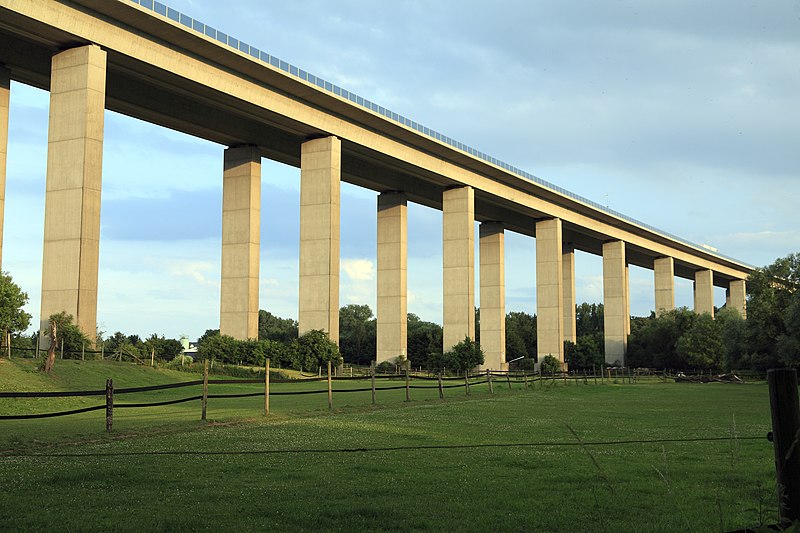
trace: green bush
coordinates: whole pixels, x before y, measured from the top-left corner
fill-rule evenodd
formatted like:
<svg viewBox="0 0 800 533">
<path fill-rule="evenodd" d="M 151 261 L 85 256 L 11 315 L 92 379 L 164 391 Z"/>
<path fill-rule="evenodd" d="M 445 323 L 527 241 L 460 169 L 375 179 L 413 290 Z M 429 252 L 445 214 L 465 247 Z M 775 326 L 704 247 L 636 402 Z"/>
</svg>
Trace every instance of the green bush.
<svg viewBox="0 0 800 533">
<path fill-rule="evenodd" d="M 189 370 L 195 370 L 193 367 L 194 361 L 194 357 L 187 355 L 183 356 L 179 355 L 171 360 L 167 362 L 163 363 L 163 367 L 171 369 L 180 368 L 182 367 Z"/>
<path fill-rule="evenodd" d="M 443 367 L 450 368 L 463 372 L 471 370 L 484 363 L 485 357 L 479 344 L 466 336 L 462 341 L 457 344 L 449 351 L 444 354 L 442 362 Z"/>
<path fill-rule="evenodd" d="M 321 330 L 310 330 L 298 338 L 297 342 L 292 344 L 296 347 L 294 358 L 297 369 L 314 370 L 325 365 L 329 360 L 333 366 L 337 366 L 343 362 L 337 345 L 329 339 L 328 334 Z"/>
<path fill-rule="evenodd" d="M 377 365 L 376 370 L 377 373 L 390 374 L 396 372 L 396 363 L 391 361 L 384 361 Z"/>
<path fill-rule="evenodd" d="M 534 358 L 530 357 L 526 357 L 513 363 L 511 363 L 511 367 L 516 370 L 520 370 L 531 371 L 535 370 L 536 362 Z"/>
<path fill-rule="evenodd" d="M 540 366 L 540 371 L 545 374 L 552 374 L 557 372 L 561 372 L 562 368 L 561 362 L 555 357 L 551 355 L 546 355 L 543 359 Z"/>
</svg>

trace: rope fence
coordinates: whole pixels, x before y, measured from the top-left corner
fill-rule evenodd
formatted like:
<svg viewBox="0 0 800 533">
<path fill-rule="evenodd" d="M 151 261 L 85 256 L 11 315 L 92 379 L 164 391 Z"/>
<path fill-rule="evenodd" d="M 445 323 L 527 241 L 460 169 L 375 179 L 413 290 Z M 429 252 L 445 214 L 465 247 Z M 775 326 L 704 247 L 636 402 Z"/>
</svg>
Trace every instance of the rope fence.
<svg viewBox="0 0 800 533">
<path fill-rule="evenodd" d="M 167 406 L 200 400 L 205 406 L 208 399 L 226 399 L 256 397 L 264 397 L 267 406 L 269 396 L 284 396 L 329 394 L 329 408 L 333 407 L 333 395 L 373 392 L 373 403 L 377 402 L 376 393 L 383 391 L 407 390 L 407 401 L 411 401 L 410 390 L 438 390 L 440 398 L 444 399 L 444 390 L 463 388 L 466 394 L 470 394 L 470 387 L 490 383 L 493 375 L 505 378 L 511 388 L 511 383 L 524 383 L 526 388 L 548 377 L 542 377 L 539 373 L 529 374 L 525 372 L 491 371 L 476 373 L 466 373 L 462 376 L 444 376 L 440 374 L 434 377 L 416 375 L 406 372 L 405 376 L 393 374 L 377 374 L 373 371 L 368 376 L 315 376 L 297 380 L 272 378 L 260 379 L 233 379 L 221 378 L 209 379 L 207 362 L 204 368 L 204 379 L 178 383 L 114 389 L 112 380 L 107 380 L 105 389 L 77 391 L 36 391 L 14 392 L 0 391 L 0 399 L 27 398 L 107 397 L 105 404 L 56 412 L 12 415 L 0 415 L 0 420 L 20 420 L 50 418 L 74 415 L 106 409 L 107 415 L 107 430 L 111 431 L 113 424 L 113 410 Z M 203 394 L 162 401 L 127 403 L 116 403 L 120 395 L 169 390 L 203 386 Z M 228 393 L 208 393 L 208 385 L 249 385 L 264 384 L 264 390 L 256 392 Z M 269 384 L 292 384 L 317 383 L 327 381 L 329 387 L 310 390 L 293 390 L 269 391 Z M 332 382 L 372 381 L 370 387 L 344 388 L 333 389 Z M 405 380 L 405 384 L 395 385 L 391 384 L 377 385 L 377 380 Z M 412 384 L 411 380 L 419 382 L 435 382 L 435 384 Z M 553 375 L 548 378 L 554 381 L 558 377 Z"/>
<path fill-rule="evenodd" d="M 639 380 L 639 373 L 624 369 L 601 368 L 599 374 L 556 372 L 545 374 L 541 372 L 487 370 L 475 373 L 466 372 L 459 376 L 444 376 L 441 372 L 434 376 L 414 374 L 406 367 L 404 374 L 376 374 L 374 366 L 368 375 L 356 376 L 333 376 L 329 363 L 328 374 L 323 376 L 315 375 L 295 380 L 269 377 L 269 358 L 265 366 L 265 379 L 239 379 L 219 378 L 209 379 L 208 360 L 204 364 L 204 379 L 168 384 L 114 389 L 112 380 L 107 380 L 105 389 L 79 391 L 0 392 L 0 398 L 60 398 L 105 396 L 106 402 L 99 405 L 48 413 L 0 415 L 0 420 L 21 420 L 51 418 L 81 414 L 106 409 L 107 431 L 113 430 L 113 409 L 147 408 L 174 405 L 200 400 L 202 407 L 201 419 L 205 420 L 208 399 L 221 400 L 238 398 L 265 397 L 264 415 L 269 413 L 269 396 L 297 396 L 328 394 L 328 407 L 332 410 L 334 396 L 342 394 L 372 392 L 372 404 L 377 403 L 377 393 L 384 391 L 406 390 L 406 401 L 411 401 L 411 390 L 438 390 L 440 400 L 445 398 L 444 390 L 464 389 L 465 395 L 471 395 L 471 386 L 488 385 L 489 394 L 494 394 L 494 387 L 505 385 L 512 391 L 514 385 L 523 385 L 524 389 L 550 386 L 573 383 L 577 386 L 593 383 L 633 383 Z M 182 398 L 159 401 L 130 403 L 115 403 L 120 395 L 169 390 L 203 386 L 203 393 Z M 264 390 L 256 392 L 222 393 L 208 393 L 209 386 L 228 385 L 250 385 L 261 384 Z M 310 390 L 292 390 L 270 391 L 270 384 L 287 384 L 296 385 L 323 382 L 327 382 L 327 387 Z M 370 381 L 370 387 L 344 388 L 333 388 L 333 382 L 350 382 Z M 402 385 L 377 385 L 379 380 L 405 381 Z M 658 374 L 661 379 L 666 380 L 672 377 L 666 371 Z M 418 382 L 435 382 L 429 385 Z"/>
</svg>

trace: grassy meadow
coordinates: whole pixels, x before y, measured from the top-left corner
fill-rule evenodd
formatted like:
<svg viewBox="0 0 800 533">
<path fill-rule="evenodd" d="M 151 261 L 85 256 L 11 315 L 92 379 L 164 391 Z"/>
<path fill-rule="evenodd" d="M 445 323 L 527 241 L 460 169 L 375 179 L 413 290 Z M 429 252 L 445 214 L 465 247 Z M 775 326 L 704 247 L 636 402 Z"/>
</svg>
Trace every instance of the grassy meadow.
<svg viewBox="0 0 800 533">
<path fill-rule="evenodd" d="M 421 531 L 729 531 L 775 521 L 775 488 L 772 446 L 764 437 L 771 426 L 766 384 L 679 384 L 654 381 L 635 384 L 539 384 L 529 389 L 496 381 L 493 396 L 484 385 L 473 387 L 469 398 L 462 389 L 448 389 L 442 402 L 436 390 L 412 390 L 413 402 L 405 402 L 405 390 L 379 392 L 377 407 L 372 405 L 369 391 L 334 396 L 335 410 L 328 411 L 326 395 L 273 396 L 270 417 L 262 417 L 263 397 L 209 401 L 209 421 L 200 423 L 198 402 L 146 409 L 115 410 L 115 431 L 105 435 L 103 411 L 53 419 L 0 422 L 0 530 L 140 531 L 144 530 Z M 107 376 L 115 379 L 115 388 L 196 379 L 195 375 L 103 362 L 58 364 L 51 379 L 34 372 L 31 363 L 0 360 L 0 390 L 102 389 Z M 0 414 L 46 412 L 102 403 L 102 398 L 0 400 Z M 193 388 L 120 396 L 118 402 L 159 401 L 198 394 Z M 255 385 L 219 385 L 211 393 L 256 391 Z M 326 387 L 324 383 L 273 385 L 273 391 Z M 641 443 L 636 440 L 722 438 L 717 441 Z M 334 388 L 360 388 L 369 382 L 338 382 Z"/>
</svg>

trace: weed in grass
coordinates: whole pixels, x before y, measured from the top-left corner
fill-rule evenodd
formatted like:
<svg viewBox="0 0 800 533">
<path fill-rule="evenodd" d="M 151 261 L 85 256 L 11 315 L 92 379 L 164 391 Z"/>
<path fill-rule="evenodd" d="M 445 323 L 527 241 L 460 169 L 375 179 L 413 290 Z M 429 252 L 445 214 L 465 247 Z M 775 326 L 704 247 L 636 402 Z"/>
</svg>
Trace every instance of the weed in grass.
<svg viewBox="0 0 800 533">
<path fill-rule="evenodd" d="M 662 465 L 663 473 L 658 467 L 652 466 L 666 487 L 668 496 L 673 508 L 677 509 L 686 527 L 686 531 L 692 531 L 692 527 L 686 515 L 684 507 L 678 499 L 673 490 L 672 484 L 669 477 L 669 463 L 667 459 L 666 448 L 662 444 Z"/>
<path fill-rule="evenodd" d="M 583 453 L 588 456 L 595 468 L 596 474 L 596 480 L 601 481 L 603 485 L 607 488 L 609 492 L 613 494 L 614 490 L 613 486 L 591 451 L 586 446 L 578 434 L 569 424 L 565 424 L 568 429 L 579 443 Z M 598 491 L 593 487 L 591 491 L 594 499 L 595 506 L 594 510 L 602 531 L 607 531 L 604 516 L 604 509 L 599 500 Z"/>
<path fill-rule="evenodd" d="M 734 466 L 738 466 L 739 462 L 740 447 L 739 442 L 737 429 L 736 425 L 736 421 L 735 412 L 732 415 L 732 421 L 730 433 L 730 451 L 732 463 Z"/>
<path fill-rule="evenodd" d="M 755 507 L 748 508 L 747 511 L 755 513 L 757 518 L 757 527 L 759 528 L 767 526 L 767 516 L 777 512 L 777 510 L 768 505 L 768 501 L 771 501 L 774 495 L 772 491 L 765 487 L 763 483 L 760 480 L 755 483 L 755 489 L 752 490 L 751 495 L 755 503 Z"/>
</svg>

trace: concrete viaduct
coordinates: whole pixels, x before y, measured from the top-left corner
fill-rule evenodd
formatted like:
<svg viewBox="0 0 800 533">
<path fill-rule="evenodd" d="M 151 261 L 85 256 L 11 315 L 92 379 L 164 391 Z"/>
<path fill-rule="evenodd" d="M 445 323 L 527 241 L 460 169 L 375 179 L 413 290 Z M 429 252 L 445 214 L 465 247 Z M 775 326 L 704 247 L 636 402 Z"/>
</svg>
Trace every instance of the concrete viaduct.
<svg viewBox="0 0 800 533">
<path fill-rule="evenodd" d="M 450 347 L 466 336 L 475 337 L 474 222 L 479 221 L 481 339 L 490 369 L 505 367 L 504 231 L 518 232 L 536 238 L 536 277 L 539 356 L 551 354 L 563 360 L 563 340 L 575 340 L 574 254 L 576 250 L 603 256 L 606 361 L 624 361 L 630 326 L 628 264 L 654 270 L 656 312 L 674 308 L 674 276 L 694 280 L 696 312 L 714 312 L 713 287 L 727 288 L 727 304 L 745 313 L 745 282 L 751 267 L 640 223 L 538 179 L 335 86 L 153 0 L 0 0 L 0 226 L 5 185 L 10 79 L 50 91 L 41 318 L 64 310 L 74 315 L 84 332 L 96 331 L 104 109 L 108 109 L 228 146 L 224 154 L 220 331 L 241 339 L 257 337 L 259 264 L 260 160 L 264 157 L 301 168 L 299 330 L 323 329 L 338 341 L 340 189 L 341 180 L 379 192 L 376 215 L 378 231 L 377 286 L 378 362 L 406 353 L 407 273 L 407 204 L 414 201 L 443 211 L 444 348 Z"/>
</svg>

